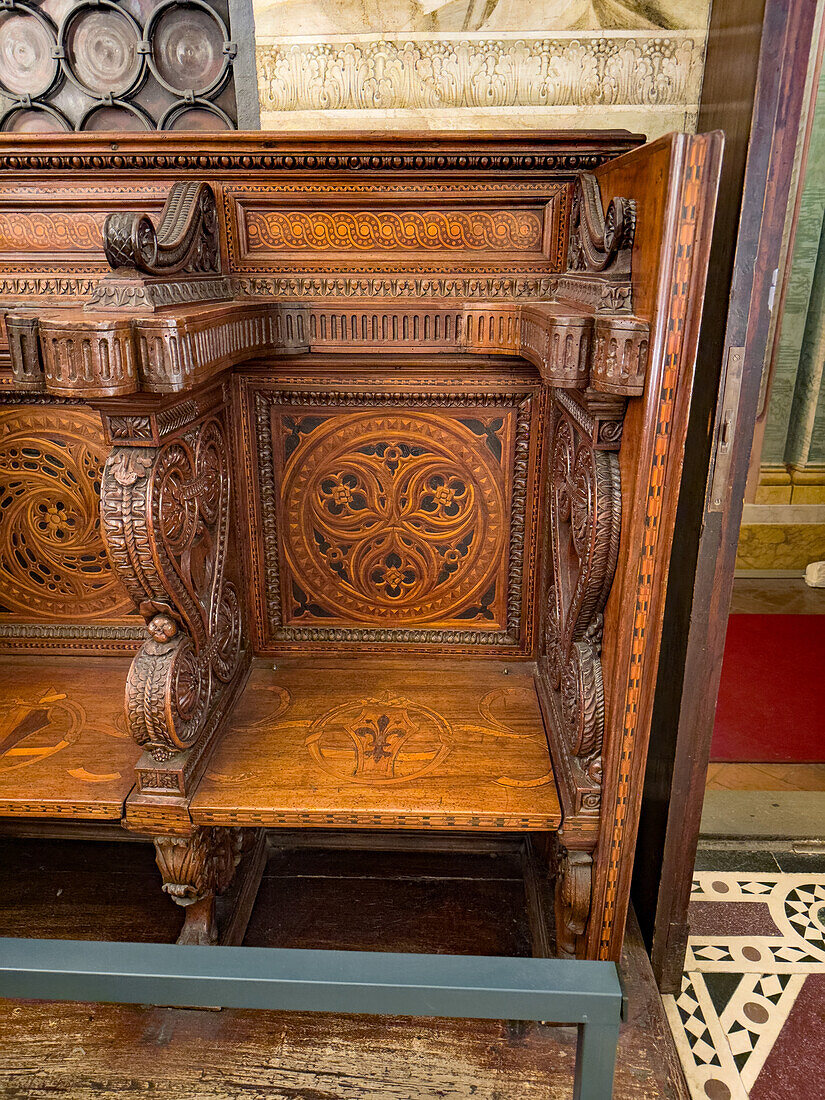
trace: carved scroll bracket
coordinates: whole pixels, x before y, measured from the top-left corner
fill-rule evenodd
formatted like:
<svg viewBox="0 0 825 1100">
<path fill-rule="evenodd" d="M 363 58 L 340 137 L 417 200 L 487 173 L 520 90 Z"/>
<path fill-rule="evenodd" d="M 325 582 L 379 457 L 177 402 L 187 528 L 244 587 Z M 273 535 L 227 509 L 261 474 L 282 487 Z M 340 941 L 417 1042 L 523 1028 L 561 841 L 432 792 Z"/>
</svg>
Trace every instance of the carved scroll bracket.
<svg viewBox="0 0 825 1100">
<path fill-rule="evenodd" d="M 146 213 L 116 212 L 108 215 L 103 228 L 104 253 L 113 271 L 101 280 L 83 308 L 85 312 L 129 312 L 150 313 L 176 306 L 229 299 L 234 295 L 231 280 L 222 276 L 217 208 L 213 190 L 206 182 L 180 181 L 173 185 L 157 225 Z"/>
<path fill-rule="evenodd" d="M 197 181 L 179 181 L 173 185 L 157 226 L 147 214 L 126 212 L 109 213 L 104 224 L 103 236 L 105 256 L 113 270 L 126 269 L 156 276 L 168 276 L 179 272 L 215 274 L 219 272 L 220 264 L 217 211 L 214 193 L 210 185 Z"/>
<path fill-rule="evenodd" d="M 163 879 L 163 889 L 175 902 L 186 909 L 185 924 L 177 943 L 208 945 L 218 942 L 218 932 L 215 909 L 216 896 L 222 893 L 229 887 L 241 858 L 243 849 L 243 830 L 235 828 L 197 827 L 190 836 L 159 836 L 154 839 L 157 864 Z"/>
<path fill-rule="evenodd" d="M 576 958 L 578 939 L 584 934 L 591 909 L 593 859 L 589 852 L 578 850 L 570 850 L 560 845 L 556 857 L 555 907 L 557 952 L 561 957 Z"/>
<path fill-rule="evenodd" d="M 573 796 L 572 809 L 579 814 L 599 812 L 605 713 L 605 700 L 601 661 L 603 613 L 617 564 L 621 519 L 621 487 L 617 453 L 620 443 L 625 400 L 589 390 L 573 394 L 558 389 L 554 393 L 550 455 L 551 580 L 546 611 L 542 681 L 559 735 L 556 746 L 557 766 Z"/>
<path fill-rule="evenodd" d="M 101 487 L 101 515 L 110 559 L 147 623 L 147 638 L 130 668 L 126 689 L 126 718 L 130 735 L 150 753 L 154 767 L 146 769 L 142 787 L 169 794 L 186 794 L 179 781 L 162 784 L 163 764 L 192 750 L 203 756 L 202 740 L 215 734 L 214 717 L 222 709 L 241 677 L 246 647 L 239 596 L 226 568 L 231 551 L 231 477 L 229 448 L 219 388 L 214 391 L 211 409 L 191 399 L 165 409 L 166 415 L 177 419 L 163 436 L 147 444 L 140 416 L 125 418 L 103 413 L 109 435 L 119 440 L 107 460 Z"/>
<path fill-rule="evenodd" d="M 590 172 L 579 172 L 573 192 L 568 253 L 568 270 L 576 272 L 598 273 L 611 278 L 622 278 L 630 275 L 631 254 L 636 226 L 636 204 L 632 199 L 613 197 L 604 213 L 597 177 Z"/>
</svg>

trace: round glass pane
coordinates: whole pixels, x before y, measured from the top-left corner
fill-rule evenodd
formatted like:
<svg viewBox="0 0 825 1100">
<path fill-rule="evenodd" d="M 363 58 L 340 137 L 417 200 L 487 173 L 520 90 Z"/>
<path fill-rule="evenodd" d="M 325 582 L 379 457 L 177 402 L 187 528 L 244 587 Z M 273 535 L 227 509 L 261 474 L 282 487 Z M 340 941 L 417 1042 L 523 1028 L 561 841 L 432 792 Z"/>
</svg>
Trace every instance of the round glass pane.
<svg viewBox="0 0 825 1100">
<path fill-rule="evenodd" d="M 51 56 L 57 42 L 49 26 L 36 16 L 14 11 L 0 12 L 0 82 L 9 91 L 16 95 L 29 95 L 34 98 L 43 94 L 51 87 L 57 73 L 58 61 Z"/>
<path fill-rule="evenodd" d="M 139 36 L 136 26 L 123 12 L 108 8 L 82 10 L 70 23 L 66 37 L 66 52 L 72 71 L 79 82 L 94 94 L 118 96 L 128 92 L 139 76 L 143 58 L 138 54 Z"/>
<path fill-rule="evenodd" d="M 157 73 L 170 87 L 180 92 L 193 91 L 196 95 L 210 89 L 220 77 L 226 64 L 223 48 L 225 39 L 223 26 L 212 14 L 200 8 L 189 6 L 167 8 L 157 21 L 152 38 L 152 54 Z"/>
<path fill-rule="evenodd" d="M 151 126 L 137 113 L 125 107 L 113 106 L 102 106 L 93 110 L 85 117 L 82 127 L 83 131 L 120 131 L 129 132 L 150 130 Z"/>
<path fill-rule="evenodd" d="M 22 133 L 64 132 L 71 131 L 71 127 L 67 120 L 58 115 L 43 109 L 33 108 L 24 108 L 11 112 L 5 119 L 2 127 L 5 132 Z"/>
<path fill-rule="evenodd" d="M 180 110 L 164 128 L 171 131 L 189 130 L 194 131 L 224 131 L 232 128 L 224 118 L 214 112 L 202 107 L 193 107 Z"/>
</svg>

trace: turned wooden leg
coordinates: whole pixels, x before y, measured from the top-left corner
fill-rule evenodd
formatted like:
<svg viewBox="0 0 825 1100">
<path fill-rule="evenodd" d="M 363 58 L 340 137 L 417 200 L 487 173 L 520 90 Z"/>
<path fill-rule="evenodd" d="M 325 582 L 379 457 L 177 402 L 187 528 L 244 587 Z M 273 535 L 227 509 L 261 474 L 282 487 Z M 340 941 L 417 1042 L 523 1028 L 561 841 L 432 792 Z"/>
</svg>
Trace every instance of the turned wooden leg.
<svg viewBox="0 0 825 1100">
<path fill-rule="evenodd" d="M 218 930 L 216 916 L 216 897 L 227 889 L 231 882 L 242 854 L 243 838 L 242 829 L 203 827 L 197 827 L 190 836 L 167 836 L 155 837 L 156 860 L 163 878 L 163 890 L 185 909 L 185 922 L 177 943 L 182 944 L 214 944 L 218 942 Z"/>
<path fill-rule="evenodd" d="M 557 952 L 560 957 L 576 958 L 578 937 L 584 934 L 591 905 L 592 859 L 588 852 L 560 848 L 557 860 L 557 873 L 555 889 L 555 907 Z"/>
</svg>

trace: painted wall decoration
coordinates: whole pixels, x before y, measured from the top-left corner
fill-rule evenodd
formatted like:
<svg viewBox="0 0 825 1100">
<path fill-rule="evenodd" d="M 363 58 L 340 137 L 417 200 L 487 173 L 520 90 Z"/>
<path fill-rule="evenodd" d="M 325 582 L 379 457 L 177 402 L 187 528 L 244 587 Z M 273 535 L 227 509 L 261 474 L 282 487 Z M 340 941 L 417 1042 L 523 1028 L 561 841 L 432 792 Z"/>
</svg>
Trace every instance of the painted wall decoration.
<svg viewBox="0 0 825 1100">
<path fill-rule="evenodd" d="M 251 86 L 251 18 L 243 19 L 244 0 L 217 0 L 8 0 L 0 8 L 0 129 L 10 132 L 185 130 L 220 130 L 257 126 L 257 97 L 236 95 L 236 77 L 239 70 Z"/>
<path fill-rule="evenodd" d="M 255 24 L 262 127 L 267 128 L 398 127 L 423 128 L 625 127 L 655 136 L 673 129 L 695 129 L 709 7 L 706 0 L 292 0 L 255 0 Z"/>
</svg>

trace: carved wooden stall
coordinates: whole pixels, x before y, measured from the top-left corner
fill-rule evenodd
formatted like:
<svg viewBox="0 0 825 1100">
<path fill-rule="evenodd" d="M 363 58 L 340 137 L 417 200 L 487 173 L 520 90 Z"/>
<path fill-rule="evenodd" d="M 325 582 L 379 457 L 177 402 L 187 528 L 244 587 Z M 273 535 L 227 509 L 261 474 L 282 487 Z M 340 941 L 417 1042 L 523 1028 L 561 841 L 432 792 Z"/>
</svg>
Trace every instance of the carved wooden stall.
<svg viewBox="0 0 825 1100">
<path fill-rule="evenodd" d="M 243 858 L 247 911 L 261 870 L 263 830 L 312 828 L 475 834 L 528 834 L 550 858 L 559 953 L 617 958 L 624 926 L 721 139 L 675 135 L 641 148 L 630 134 L 563 134 L 531 136 L 292 139 L 272 136 L 8 138 L 0 148 L 0 241 L 9 354 L 0 414 L 0 714 L 0 814 L 60 832 L 61 823 L 109 821 L 154 839 L 165 891 L 186 908 L 183 942 L 215 940 L 215 902 Z M 242 936 L 244 906 L 223 936 Z"/>
</svg>

